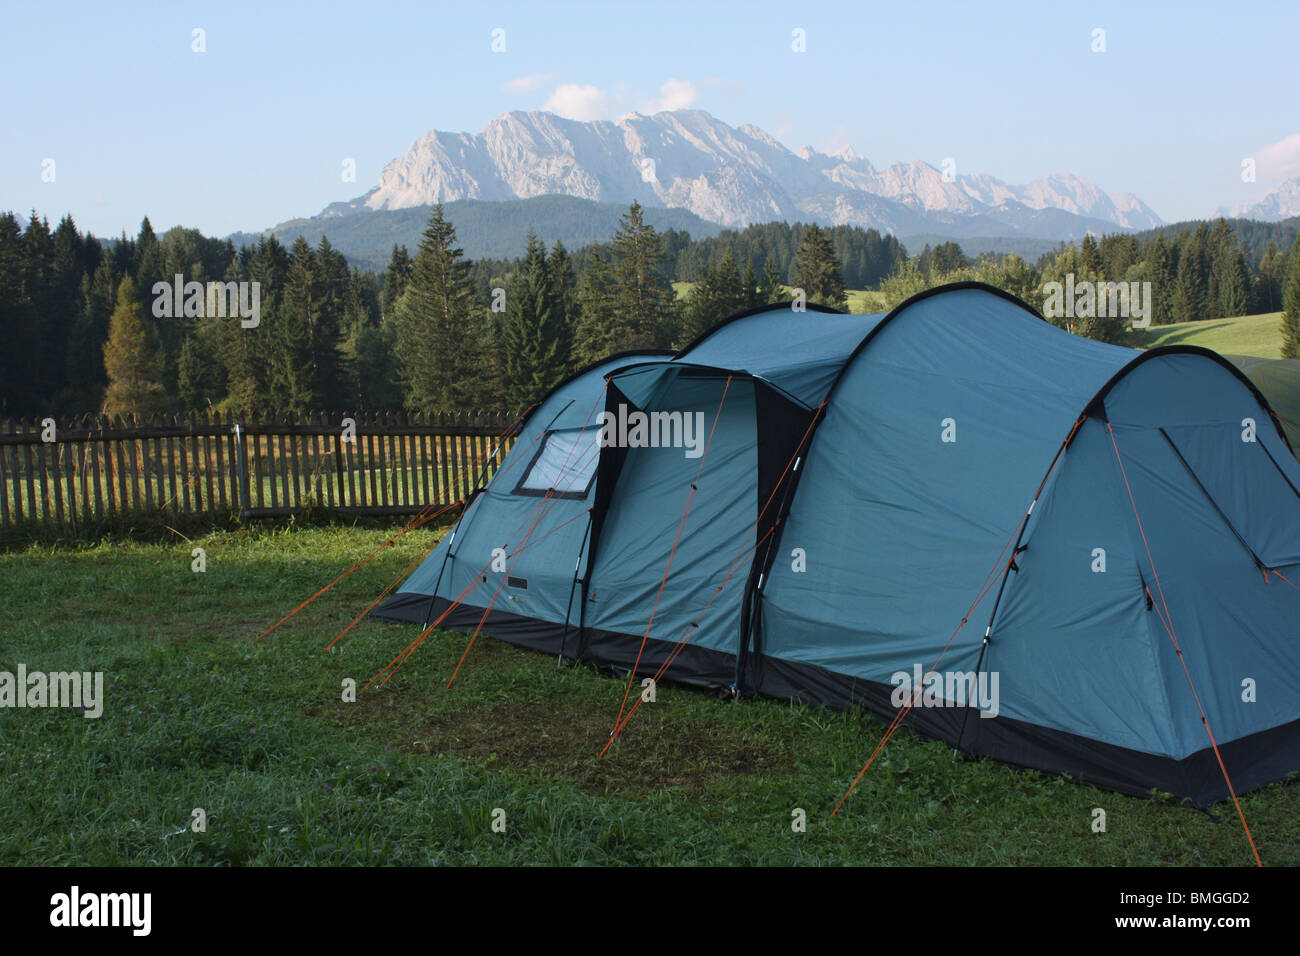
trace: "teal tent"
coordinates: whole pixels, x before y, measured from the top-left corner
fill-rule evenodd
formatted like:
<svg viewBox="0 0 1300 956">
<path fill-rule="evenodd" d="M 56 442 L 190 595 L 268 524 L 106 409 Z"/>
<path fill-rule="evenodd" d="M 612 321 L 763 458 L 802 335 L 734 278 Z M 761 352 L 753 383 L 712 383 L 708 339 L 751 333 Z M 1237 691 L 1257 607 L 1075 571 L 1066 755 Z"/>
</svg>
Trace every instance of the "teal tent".
<svg viewBox="0 0 1300 956">
<path fill-rule="evenodd" d="M 883 316 L 770 306 L 727 319 L 676 354 L 617 355 L 557 386 L 527 417 L 500 469 L 464 510 L 455 528 L 375 616 L 473 633 L 597 665 L 741 696 L 762 695 L 835 707 L 864 707 L 888 721 L 907 708 L 907 725 L 961 750 L 1139 795 L 1157 789 L 1204 804 L 1259 787 L 1300 768 L 1300 468 L 1267 401 L 1236 367 L 1208 350 L 1178 346 L 1138 352 L 1069 335 L 1015 298 L 977 283 L 925 291 Z"/>
</svg>

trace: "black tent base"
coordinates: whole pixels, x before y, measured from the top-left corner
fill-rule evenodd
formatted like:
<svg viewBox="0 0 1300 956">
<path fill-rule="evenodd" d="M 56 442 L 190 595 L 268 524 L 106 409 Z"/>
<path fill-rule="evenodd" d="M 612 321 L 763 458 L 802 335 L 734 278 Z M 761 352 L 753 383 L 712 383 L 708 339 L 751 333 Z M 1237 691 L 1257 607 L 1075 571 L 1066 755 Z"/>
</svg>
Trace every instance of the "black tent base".
<svg viewBox="0 0 1300 956">
<path fill-rule="evenodd" d="M 1129 795 L 1147 797 L 1169 794 L 1201 809 L 1231 797 L 1217 755 L 1208 746 L 1181 759 L 1137 751 L 1007 717 L 983 717 L 977 709 L 962 707 L 914 707 L 905 724 L 924 736 L 944 741 L 969 756 L 987 756 L 997 761 Z M 887 723 L 894 719 L 893 685 L 854 678 L 813 665 L 753 654 L 751 682 L 761 696 L 838 710 L 863 709 Z M 626 675 L 635 664 L 641 636 L 555 624 L 492 609 L 482 631 L 506 643 L 589 664 Z M 1295 721 L 1219 745 L 1219 752 L 1238 796 L 1279 781 L 1300 770 L 1289 759 L 1300 750 L 1300 721 Z M 683 648 L 662 681 L 719 694 L 731 694 L 735 679 L 736 656 L 688 644 Z M 448 600 L 410 593 L 398 593 L 369 614 L 375 619 L 426 626 L 448 609 Z M 637 670 L 637 677 L 652 677 L 675 647 L 672 643 L 648 639 Z M 439 626 L 448 631 L 473 633 L 483 616 L 484 608 L 460 605 Z"/>
</svg>

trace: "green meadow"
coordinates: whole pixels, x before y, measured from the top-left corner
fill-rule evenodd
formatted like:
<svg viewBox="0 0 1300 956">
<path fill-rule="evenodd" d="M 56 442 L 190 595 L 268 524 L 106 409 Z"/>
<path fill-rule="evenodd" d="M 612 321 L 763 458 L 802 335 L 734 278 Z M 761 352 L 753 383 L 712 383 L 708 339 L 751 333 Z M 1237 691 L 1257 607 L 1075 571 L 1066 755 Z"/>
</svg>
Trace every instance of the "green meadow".
<svg viewBox="0 0 1300 956">
<path fill-rule="evenodd" d="M 393 528 L 281 526 L 216 532 L 185 541 L 118 538 L 81 546 L 36 546 L 0 554 L 6 598 L 0 610 L 0 669 L 104 671 L 104 711 L 98 720 L 69 710 L 0 709 L 0 863 L 13 865 L 588 864 L 1251 865 L 1251 853 L 1231 803 L 1200 812 L 1160 798 L 1133 798 L 983 760 L 956 759 L 947 746 L 900 731 L 833 821 L 828 817 L 882 734 L 883 726 L 863 714 L 834 713 L 773 701 L 726 701 L 665 684 L 601 758 L 625 686 L 623 679 L 481 638 L 450 690 L 445 684 L 468 642 L 463 635 L 435 632 L 386 685 L 343 702 L 345 680 L 366 684 L 415 636 L 416 628 L 363 622 L 330 652 L 324 646 L 434 542 L 438 532 L 422 528 L 401 538 L 261 642 L 255 636 L 391 536 Z M 1300 864 L 1300 787 L 1292 780 L 1245 796 L 1242 804 L 1266 864 Z M 192 547 L 206 549 L 206 571 L 192 571 Z M 1091 830 L 1096 807 L 1106 811 L 1106 833 Z M 196 808 L 207 818 L 203 833 L 192 828 Z"/>
</svg>

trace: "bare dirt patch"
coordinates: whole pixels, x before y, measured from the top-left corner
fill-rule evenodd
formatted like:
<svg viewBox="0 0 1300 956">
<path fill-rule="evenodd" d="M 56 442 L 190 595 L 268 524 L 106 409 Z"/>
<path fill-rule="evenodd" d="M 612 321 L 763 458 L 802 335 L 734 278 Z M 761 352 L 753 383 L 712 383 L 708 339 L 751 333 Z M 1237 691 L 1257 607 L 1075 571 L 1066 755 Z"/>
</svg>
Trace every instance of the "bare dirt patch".
<svg viewBox="0 0 1300 956">
<path fill-rule="evenodd" d="M 783 746 L 733 729 L 674 714 L 670 703 L 642 706 L 608 754 L 599 758 L 616 714 L 597 712 L 572 702 L 532 700 L 481 703 L 450 712 L 419 715 L 406 695 L 386 695 L 359 701 L 351 724 L 376 720 L 385 726 L 382 737 L 398 749 L 421 755 L 455 756 L 477 762 L 489 768 L 562 776 L 591 791 L 608 792 L 678 789 L 703 791 L 740 777 L 754 776 L 790 766 L 790 758 Z"/>
</svg>

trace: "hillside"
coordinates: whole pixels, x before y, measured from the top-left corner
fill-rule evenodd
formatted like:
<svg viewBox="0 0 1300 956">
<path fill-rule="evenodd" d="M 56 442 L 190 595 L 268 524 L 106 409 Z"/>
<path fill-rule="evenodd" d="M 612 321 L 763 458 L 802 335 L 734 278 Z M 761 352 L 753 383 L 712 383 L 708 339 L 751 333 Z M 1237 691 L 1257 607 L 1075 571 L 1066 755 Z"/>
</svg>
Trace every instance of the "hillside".
<svg viewBox="0 0 1300 956">
<path fill-rule="evenodd" d="M 445 216 L 456 226 L 458 240 L 468 259 L 509 259 L 524 254 L 528 230 L 533 229 L 549 246 L 558 240 L 572 249 L 596 242 L 607 242 L 613 237 L 627 206 L 549 194 L 528 199 L 504 201 L 459 200 L 443 204 Z M 314 246 L 324 236 L 358 268 L 382 272 L 387 267 L 394 244 L 405 245 L 413 255 L 432 212 L 432 206 L 418 206 L 400 209 L 377 211 L 366 210 L 290 220 L 261 233 L 237 233 L 229 237 L 237 247 L 253 244 L 264 235 L 274 234 L 280 242 L 289 245 L 301 234 Z M 705 220 L 682 208 L 644 208 L 644 220 L 661 232 L 669 229 L 684 230 L 696 239 L 720 234 L 722 226 Z"/>
</svg>

